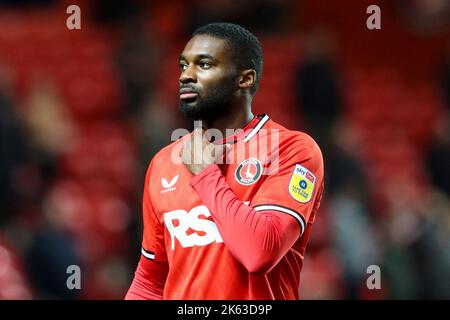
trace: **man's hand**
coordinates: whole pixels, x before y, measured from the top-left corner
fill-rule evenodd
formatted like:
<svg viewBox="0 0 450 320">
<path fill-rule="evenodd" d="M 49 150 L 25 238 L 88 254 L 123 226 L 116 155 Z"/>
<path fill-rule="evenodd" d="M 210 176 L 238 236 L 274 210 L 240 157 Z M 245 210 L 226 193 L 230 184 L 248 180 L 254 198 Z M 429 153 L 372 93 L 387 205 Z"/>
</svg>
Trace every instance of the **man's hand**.
<svg viewBox="0 0 450 320">
<path fill-rule="evenodd" d="M 194 175 L 196 175 L 209 166 L 214 163 L 221 163 L 222 156 L 225 150 L 225 145 L 217 145 L 207 140 L 206 133 L 200 128 L 196 128 L 191 136 L 186 139 L 180 152 L 180 156 L 182 161 L 188 170 Z"/>
</svg>

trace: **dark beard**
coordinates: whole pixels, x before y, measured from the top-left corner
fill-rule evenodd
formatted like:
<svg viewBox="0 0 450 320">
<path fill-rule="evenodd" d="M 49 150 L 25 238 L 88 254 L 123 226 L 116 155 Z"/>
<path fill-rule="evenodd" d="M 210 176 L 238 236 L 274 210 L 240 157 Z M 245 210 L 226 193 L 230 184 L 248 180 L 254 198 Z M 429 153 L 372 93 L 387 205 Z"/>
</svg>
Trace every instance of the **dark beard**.
<svg viewBox="0 0 450 320">
<path fill-rule="evenodd" d="M 228 113 L 236 89 L 234 86 L 234 82 L 230 81 L 226 86 L 222 85 L 218 87 L 213 88 L 207 96 L 197 98 L 197 100 L 190 103 L 186 101 L 180 101 L 179 110 L 186 116 L 192 119 L 197 120 L 203 119 L 204 120 L 211 120 L 219 118 Z"/>
</svg>

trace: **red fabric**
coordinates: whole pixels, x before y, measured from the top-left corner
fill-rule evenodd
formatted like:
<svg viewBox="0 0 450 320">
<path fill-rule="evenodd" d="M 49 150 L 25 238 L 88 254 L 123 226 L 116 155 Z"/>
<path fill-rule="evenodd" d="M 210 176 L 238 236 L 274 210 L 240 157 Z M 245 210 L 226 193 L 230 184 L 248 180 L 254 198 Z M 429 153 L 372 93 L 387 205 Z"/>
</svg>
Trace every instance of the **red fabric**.
<svg viewBox="0 0 450 320">
<path fill-rule="evenodd" d="M 147 171 L 143 197 L 143 236 L 142 247 L 143 263 L 139 266 L 128 298 L 194 299 L 298 299 L 298 291 L 305 250 L 323 191 L 323 165 L 321 152 L 316 143 L 304 133 L 289 130 L 261 115 L 255 122 L 256 131 L 250 129 L 249 138 L 239 137 L 230 145 L 229 158 L 234 160 L 230 163 L 212 166 L 194 177 L 181 162 L 179 155 L 182 144 L 181 139 L 161 150 L 152 160 Z M 246 154 L 240 159 L 241 152 Z"/>
<path fill-rule="evenodd" d="M 269 272 L 287 252 L 299 237 L 300 229 L 298 222 L 291 216 L 270 210 L 264 211 L 257 211 L 240 201 L 229 186 L 217 165 L 211 165 L 193 178 L 190 184 L 196 191 L 203 202 L 209 209 L 227 247 L 236 259 L 250 272 Z"/>
<path fill-rule="evenodd" d="M 267 272 L 275 266 L 298 238 L 300 230 L 297 220 L 287 215 L 281 215 L 275 211 L 257 211 L 241 202 L 229 187 L 217 165 L 211 165 L 191 180 L 191 184 L 210 211 L 228 248 L 239 262 L 243 264 L 249 272 Z M 141 256 L 133 281 L 125 298 L 127 300 L 156 300 L 163 299 L 163 290 L 167 269 L 165 264 L 160 264 Z"/>
<path fill-rule="evenodd" d="M 125 300 L 163 300 L 163 290 L 168 270 L 166 264 L 163 264 L 156 261 L 152 261 L 141 255 L 141 258 L 137 267 L 133 281 L 125 297 Z"/>
</svg>

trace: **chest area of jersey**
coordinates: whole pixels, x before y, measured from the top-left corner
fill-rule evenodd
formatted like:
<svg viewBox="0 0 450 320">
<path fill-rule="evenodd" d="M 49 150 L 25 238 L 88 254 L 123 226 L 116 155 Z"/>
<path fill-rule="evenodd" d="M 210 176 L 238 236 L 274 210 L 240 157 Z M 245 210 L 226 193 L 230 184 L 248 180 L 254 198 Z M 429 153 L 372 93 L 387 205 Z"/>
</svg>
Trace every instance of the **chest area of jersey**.
<svg viewBox="0 0 450 320">
<path fill-rule="evenodd" d="M 149 188 L 151 190 L 154 209 L 161 213 L 182 209 L 188 210 L 202 204 L 202 201 L 195 190 L 190 185 L 193 176 L 187 170 L 183 164 L 172 166 L 172 170 L 167 170 L 160 172 L 156 171 L 151 180 Z M 265 172 L 264 162 L 256 157 L 251 157 L 240 161 L 239 163 L 224 164 L 220 164 L 219 167 L 228 185 L 236 196 L 242 201 L 250 201 L 257 191 L 259 187 L 266 177 Z M 215 192 L 214 187 L 211 185 L 211 193 Z"/>
<path fill-rule="evenodd" d="M 168 251 L 207 246 L 224 242 L 210 211 L 196 192 L 189 184 L 192 177 L 182 165 L 172 172 L 161 173 L 160 177 L 153 179 L 153 189 L 159 181 L 158 190 L 154 190 L 152 197 L 154 209 L 164 227 L 166 235 L 166 246 Z M 255 158 L 245 159 L 239 163 L 220 166 L 222 173 L 231 189 L 244 204 L 249 204 L 256 193 L 260 184 L 264 179 L 262 162 Z M 214 194 L 215 190 L 211 186 L 211 193 Z"/>
</svg>

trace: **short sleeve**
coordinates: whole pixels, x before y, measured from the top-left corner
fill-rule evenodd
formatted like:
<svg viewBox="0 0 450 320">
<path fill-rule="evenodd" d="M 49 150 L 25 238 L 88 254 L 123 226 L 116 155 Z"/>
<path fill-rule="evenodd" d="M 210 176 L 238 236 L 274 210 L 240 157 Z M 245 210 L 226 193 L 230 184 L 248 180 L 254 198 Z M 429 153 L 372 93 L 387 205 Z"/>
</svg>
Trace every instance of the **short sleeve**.
<svg viewBox="0 0 450 320">
<path fill-rule="evenodd" d="M 278 161 L 275 161 L 276 169 L 269 167 L 268 174 L 249 204 L 257 211 L 272 210 L 289 215 L 296 219 L 300 225 L 301 235 L 303 235 L 309 221 L 314 219 L 314 215 L 319 206 L 323 192 L 323 177 L 324 173 L 322 153 L 314 140 L 308 136 L 304 138 L 296 138 L 288 144 L 280 154 Z"/>
<path fill-rule="evenodd" d="M 146 174 L 143 196 L 143 236 L 141 254 L 146 258 L 150 260 L 162 261 L 166 261 L 167 257 L 165 249 L 164 232 L 163 223 L 158 219 L 157 214 L 154 210 L 152 203 L 151 190 L 152 190 L 151 179 L 153 160 L 150 164 Z"/>
</svg>

